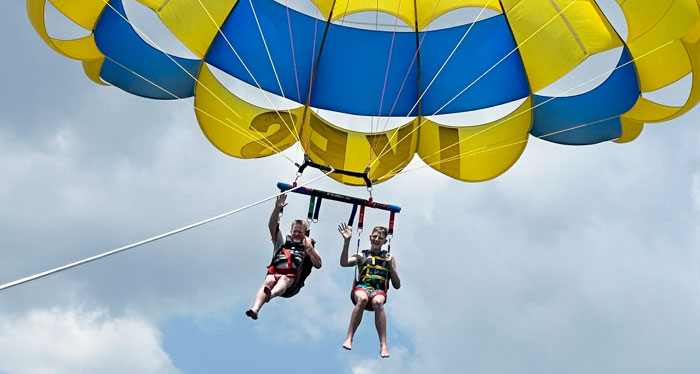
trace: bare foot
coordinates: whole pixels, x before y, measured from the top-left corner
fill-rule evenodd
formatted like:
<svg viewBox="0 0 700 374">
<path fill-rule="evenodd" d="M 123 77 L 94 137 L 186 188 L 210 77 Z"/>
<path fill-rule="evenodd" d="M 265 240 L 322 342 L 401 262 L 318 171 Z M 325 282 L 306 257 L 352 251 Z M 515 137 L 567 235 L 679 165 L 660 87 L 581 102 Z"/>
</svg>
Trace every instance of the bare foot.
<svg viewBox="0 0 700 374">
<path fill-rule="evenodd" d="M 251 309 L 250 309 L 245 312 L 246 315 L 254 320 L 257 320 L 258 316 L 256 312 L 255 312 Z"/>
<path fill-rule="evenodd" d="M 352 340 L 351 338 L 347 338 L 343 344 L 342 347 L 347 350 L 351 350 L 352 348 Z"/>
<path fill-rule="evenodd" d="M 390 357 L 390 355 L 388 349 L 386 345 L 382 345 L 380 348 L 380 355 L 382 358 L 386 358 Z"/>
<path fill-rule="evenodd" d="M 263 290 L 266 296 L 265 297 L 265 301 L 266 303 L 270 301 L 271 297 L 271 292 L 270 288 L 266 287 L 265 286 Z"/>
</svg>

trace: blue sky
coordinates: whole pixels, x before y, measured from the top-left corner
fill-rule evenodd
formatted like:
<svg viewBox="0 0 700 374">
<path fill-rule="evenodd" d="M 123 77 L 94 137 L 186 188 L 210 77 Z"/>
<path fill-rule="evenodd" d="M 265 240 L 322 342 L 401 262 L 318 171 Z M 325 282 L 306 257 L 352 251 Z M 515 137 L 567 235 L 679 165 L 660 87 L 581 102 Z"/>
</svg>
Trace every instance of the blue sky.
<svg viewBox="0 0 700 374">
<path fill-rule="evenodd" d="M 697 108 L 677 120 L 646 126 L 639 139 L 629 144 L 606 143 L 584 147 L 561 146 L 532 138 L 519 162 L 500 178 L 479 184 L 460 183 L 427 168 L 399 176 L 375 188 L 374 199 L 402 206 L 392 247 L 402 276 L 402 289 L 391 291 L 387 308 L 391 359 L 380 360 L 372 315 L 365 315 L 350 353 L 341 349 L 352 305 L 348 296 L 354 272 L 337 266 L 342 240 L 335 227 L 347 217 L 349 207 L 325 202 L 321 221 L 312 227 L 325 267 L 314 272 L 300 296 L 265 305 L 257 322 L 244 316 L 263 277 L 271 249 L 266 224 L 273 203 L 263 204 L 226 219 L 93 263 L 0 292 L 0 373 L 220 373 L 261 371 L 373 373 L 476 372 L 482 373 L 699 372 L 700 336 L 700 137 Z M 274 195 L 276 181 L 294 179 L 295 169 L 280 156 L 246 161 L 229 158 L 210 145 L 198 127 L 190 101 L 160 102 L 134 97 L 115 88 L 98 86 L 84 77 L 80 64 L 57 54 L 42 42 L 29 24 L 23 0 L 1 1 L 0 39 L 4 88 L 0 102 L 0 284 L 122 246 Z M 282 222 L 304 215 L 307 201 L 293 195 Z M 313 187 L 362 196 L 367 192 L 321 179 Z M 367 225 L 385 223 L 385 214 L 370 212 Z M 683 86 L 660 95 L 676 96 Z"/>
</svg>

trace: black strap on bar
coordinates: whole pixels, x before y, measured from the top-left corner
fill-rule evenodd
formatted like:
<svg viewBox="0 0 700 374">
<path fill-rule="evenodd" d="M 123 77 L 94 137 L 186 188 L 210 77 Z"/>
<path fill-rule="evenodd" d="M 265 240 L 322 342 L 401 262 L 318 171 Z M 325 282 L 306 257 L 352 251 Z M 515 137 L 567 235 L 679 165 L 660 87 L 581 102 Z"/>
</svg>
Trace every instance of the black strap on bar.
<svg viewBox="0 0 700 374">
<path fill-rule="evenodd" d="M 352 227 L 354 223 L 355 216 L 357 211 L 357 207 L 359 207 L 355 204 L 353 204 L 353 208 L 349 219 L 348 222 L 348 226 Z"/>
<path fill-rule="evenodd" d="M 323 199 L 321 198 L 323 197 L 317 197 L 315 210 L 314 213 L 313 218 L 313 222 L 318 222 L 318 220 L 321 204 Z"/>
<path fill-rule="evenodd" d="M 354 177 L 362 179 L 365 183 L 368 188 L 372 187 L 372 182 L 369 178 L 368 173 L 369 175 L 370 168 L 368 167 L 362 172 L 358 172 L 340 169 L 335 169 L 327 165 L 319 164 L 311 160 L 311 159 L 306 153 L 304 156 L 304 163 L 300 165 L 296 164 L 299 168 L 297 173 L 300 174 L 309 166 L 320 170 L 326 172 L 330 172 Z"/>
</svg>

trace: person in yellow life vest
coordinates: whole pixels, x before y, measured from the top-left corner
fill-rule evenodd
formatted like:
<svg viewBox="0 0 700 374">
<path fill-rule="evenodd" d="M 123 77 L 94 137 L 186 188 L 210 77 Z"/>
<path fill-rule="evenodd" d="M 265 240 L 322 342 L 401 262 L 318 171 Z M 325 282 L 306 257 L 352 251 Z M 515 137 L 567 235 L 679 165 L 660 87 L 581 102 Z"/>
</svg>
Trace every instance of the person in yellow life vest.
<svg viewBox="0 0 700 374">
<path fill-rule="evenodd" d="M 322 266 L 321 257 L 314 247 L 314 241 L 307 236 L 307 222 L 303 220 L 292 220 L 290 235 L 284 237 L 279 228 L 279 221 L 280 213 L 286 204 L 286 195 L 279 195 L 277 199 L 269 220 L 269 229 L 273 245 L 273 258 L 267 269 L 266 277 L 256 295 L 252 308 L 247 310 L 245 314 L 254 320 L 258 319 L 258 314 L 263 304 L 278 296 L 287 297 L 295 296 L 303 286 L 305 279 L 311 272 L 311 267 L 318 269 Z"/>
<path fill-rule="evenodd" d="M 340 266 L 345 267 L 358 266 L 358 276 L 355 282 L 351 295 L 352 300 L 355 306 L 352 312 L 347 336 L 342 346 L 349 351 L 352 347 L 353 337 L 361 321 L 365 309 L 375 311 L 375 323 L 380 343 L 380 356 L 384 358 L 389 357 L 386 334 L 386 315 L 384 310 L 389 282 L 395 289 L 399 289 L 401 284 L 397 270 L 395 257 L 381 248 L 387 241 L 387 228 L 383 226 L 378 226 L 373 229 L 370 238 L 370 249 L 349 256 L 348 251 L 353 229 L 343 222 L 337 228 L 344 239 L 344 243 L 340 259 Z"/>
</svg>

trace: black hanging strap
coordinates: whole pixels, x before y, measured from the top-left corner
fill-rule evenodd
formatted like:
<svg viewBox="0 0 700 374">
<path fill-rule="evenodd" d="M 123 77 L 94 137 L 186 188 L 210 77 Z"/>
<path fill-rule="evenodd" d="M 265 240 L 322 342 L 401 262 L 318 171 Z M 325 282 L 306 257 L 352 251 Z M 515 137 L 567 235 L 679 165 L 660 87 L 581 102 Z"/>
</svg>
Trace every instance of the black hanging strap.
<svg viewBox="0 0 700 374">
<path fill-rule="evenodd" d="M 353 208 L 350 217 L 348 221 L 348 226 L 352 227 L 354 223 L 355 216 L 357 211 L 357 207 L 359 207 L 355 204 L 354 203 Z"/>
</svg>

